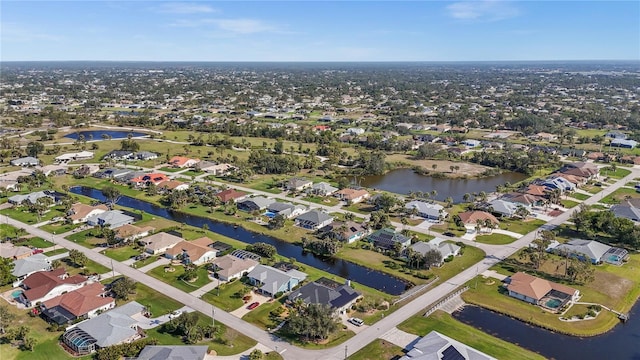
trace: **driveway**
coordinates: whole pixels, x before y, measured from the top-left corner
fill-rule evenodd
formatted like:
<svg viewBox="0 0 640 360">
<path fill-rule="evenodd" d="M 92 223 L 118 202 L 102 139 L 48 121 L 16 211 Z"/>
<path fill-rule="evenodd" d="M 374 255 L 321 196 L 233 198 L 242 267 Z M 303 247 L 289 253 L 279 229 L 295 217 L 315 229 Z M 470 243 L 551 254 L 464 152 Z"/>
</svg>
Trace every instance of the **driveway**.
<svg viewBox="0 0 640 360">
<path fill-rule="evenodd" d="M 143 329 L 151 329 L 161 325 L 169 321 L 170 321 L 169 314 L 164 314 L 155 318 L 148 318 L 140 314 L 133 315 L 133 319 L 138 321 L 138 325 Z M 185 313 L 196 311 L 186 306 L 185 306 L 179 309 L 179 310 Z M 150 310 L 153 312 L 153 309 Z"/>
<path fill-rule="evenodd" d="M 251 293 L 252 297 L 250 301 L 239 308 L 229 313 L 239 318 L 241 318 L 252 310 L 247 309 L 248 305 L 254 302 L 259 302 L 260 306 L 261 305 L 271 300 L 271 298 L 257 293 L 253 291 Z"/>
</svg>

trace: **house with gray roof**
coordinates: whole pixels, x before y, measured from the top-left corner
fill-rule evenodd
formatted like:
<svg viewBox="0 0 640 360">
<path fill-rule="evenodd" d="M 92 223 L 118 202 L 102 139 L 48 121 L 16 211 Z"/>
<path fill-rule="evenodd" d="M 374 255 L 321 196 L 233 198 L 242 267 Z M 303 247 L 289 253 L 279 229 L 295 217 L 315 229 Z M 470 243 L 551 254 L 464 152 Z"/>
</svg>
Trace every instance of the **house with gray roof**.
<svg viewBox="0 0 640 360">
<path fill-rule="evenodd" d="M 378 230 L 368 236 L 366 239 L 376 247 L 388 250 L 395 249 L 397 243 L 404 249 L 411 244 L 411 239 L 405 236 L 400 233 L 396 233 L 393 229 L 389 228 L 385 228 Z"/>
<path fill-rule="evenodd" d="M 135 219 L 119 210 L 111 210 L 99 214 L 93 215 L 87 218 L 87 224 L 90 226 L 107 226 L 111 229 L 113 229 L 124 225 L 133 223 Z"/>
<path fill-rule="evenodd" d="M 63 197 L 58 194 L 52 191 L 45 190 L 41 191 L 34 192 L 27 194 L 20 194 L 12 196 L 8 198 L 8 202 L 15 205 L 20 205 L 26 202 L 32 204 L 36 204 L 37 200 L 41 198 L 48 197 L 52 199 L 54 204 L 59 201 Z"/>
<path fill-rule="evenodd" d="M 315 209 L 300 215 L 295 218 L 295 225 L 303 228 L 311 230 L 315 230 L 323 227 L 330 224 L 333 220 L 333 217 L 326 213 L 320 210 Z"/>
<path fill-rule="evenodd" d="M 257 265 L 254 269 L 249 272 L 247 276 L 251 284 L 259 287 L 260 292 L 268 296 L 274 297 L 276 293 L 290 291 L 307 277 L 307 274 L 294 269 L 291 269 L 285 272 L 285 271 L 268 266 L 262 265 Z"/>
<path fill-rule="evenodd" d="M 309 180 L 301 178 L 297 178 L 295 177 L 288 180 L 286 186 L 287 190 L 294 191 L 302 191 L 307 188 L 310 188 L 313 184 L 313 182 Z"/>
<path fill-rule="evenodd" d="M 274 216 L 280 215 L 287 219 L 297 216 L 305 212 L 308 209 L 302 205 L 295 205 L 290 203 L 278 202 L 277 201 L 272 203 L 267 206 L 266 210 Z"/>
<path fill-rule="evenodd" d="M 610 145 L 612 146 L 624 148 L 630 148 L 632 149 L 638 146 L 638 142 L 634 140 L 628 139 L 622 139 L 616 138 L 611 141 Z"/>
<path fill-rule="evenodd" d="M 321 182 L 312 185 L 310 189 L 309 187 L 308 193 L 313 195 L 322 196 L 329 196 L 333 194 L 337 191 L 339 190 L 339 189 L 325 182 Z"/>
<path fill-rule="evenodd" d="M 12 272 L 12 274 L 18 279 L 13 283 L 13 287 L 17 287 L 21 285 L 22 281 L 27 277 L 32 274 L 39 271 L 47 271 L 51 270 L 51 262 L 49 258 L 45 255 L 40 253 L 25 258 L 19 259 L 14 261 L 14 266 Z"/>
<path fill-rule="evenodd" d="M 435 203 L 430 203 L 422 201 L 413 200 L 405 205 L 405 209 L 411 211 L 415 211 L 412 209 L 416 209 L 417 215 L 426 219 L 431 220 L 439 220 L 447 217 L 448 213 L 445 211 L 443 206 Z"/>
<path fill-rule="evenodd" d="M 407 353 L 399 360 L 498 360 L 465 344 L 444 335 L 436 331 L 431 331 L 429 334 L 419 339 Z"/>
<path fill-rule="evenodd" d="M 615 217 L 625 218 L 635 222 L 640 222 L 640 208 L 636 207 L 634 203 L 630 201 L 619 204 L 611 206 L 610 210 L 612 211 Z"/>
<path fill-rule="evenodd" d="M 85 355 L 91 353 L 97 349 L 124 343 L 129 343 L 143 337 L 143 332 L 138 326 L 139 321 L 133 317 L 142 314 L 145 310 L 145 306 L 133 301 L 104 313 L 98 316 L 79 323 L 67 329 L 62 337 L 63 343 L 79 355 Z"/>
<path fill-rule="evenodd" d="M 158 158 L 158 154 L 154 153 L 155 152 L 144 151 L 140 151 L 135 153 L 135 158 L 139 160 L 151 160 L 156 159 Z"/>
<path fill-rule="evenodd" d="M 204 360 L 208 351 L 208 346 L 200 345 L 202 346 L 192 345 L 188 346 L 184 345 L 165 345 L 161 346 L 153 345 L 148 345 L 141 351 L 136 360 Z"/>
<path fill-rule="evenodd" d="M 270 204 L 275 201 L 272 199 L 260 196 L 256 196 L 254 197 L 246 198 L 243 200 L 237 202 L 237 208 L 242 211 L 250 212 L 255 211 L 260 211 L 266 209 Z"/>
<path fill-rule="evenodd" d="M 356 291 L 350 286 L 346 284 L 341 284 L 326 278 L 321 278 L 313 282 L 307 284 L 292 292 L 287 298 L 289 302 L 294 302 L 299 299 L 303 301 L 306 305 L 312 304 L 327 305 L 334 309 L 336 313 L 343 313 L 353 305 L 363 295 Z"/>
<path fill-rule="evenodd" d="M 555 253 L 562 255 L 566 255 L 577 258 L 584 261 L 588 259 L 594 264 L 599 264 L 603 262 L 606 262 L 614 264 L 619 264 L 628 257 L 628 252 L 624 249 L 612 247 L 597 241 L 578 239 L 572 239 L 566 243 L 560 244 L 551 250 Z"/>
<path fill-rule="evenodd" d="M 35 166 L 39 165 L 40 161 L 37 158 L 28 156 L 30 157 L 24 157 L 16 159 L 10 161 L 10 164 L 14 166 Z"/>
<path fill-rule="evenodd" d="M 488 203 L 486 210 L 491 213 L 501 216 L 513 217 L 515 215 L 518 205 L 514 203 L 507 201 L 499 199 L 495 199 Z"/>
<path fill-rule="evenodd" d="M 442 259 L 439 265 L 437 266 L 441 266 L 446 258 L 453 256 L 457 256 L 462 248 L 458 245 L 447 242 L 443 239 L 435 238 L 429 242 L 424 242 L 420 241 L 413 244 L 409 246 L 412 250 L 421 254 L 424 255 L 428 252 L 434 250 L 441 254 Z"/>
</svg>

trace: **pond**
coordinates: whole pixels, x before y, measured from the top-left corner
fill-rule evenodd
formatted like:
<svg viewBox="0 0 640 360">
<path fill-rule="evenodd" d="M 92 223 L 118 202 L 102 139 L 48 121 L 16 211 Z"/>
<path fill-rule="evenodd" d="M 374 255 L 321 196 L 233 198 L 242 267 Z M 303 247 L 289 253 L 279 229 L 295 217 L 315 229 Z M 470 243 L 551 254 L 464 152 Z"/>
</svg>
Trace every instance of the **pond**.
<svg viewBox="0 0 640 360">
<path fill-rule="evenodd" d="M 602 335 L 586 338 L 563 335 L 539 328 L 509 317 L 475 306 L 466 306 L 460 311 L 454 312 L 454 317 L 462 322 L 475 327 L 504 340 L 521 346 L 551 359 L 569 360 L 578 359 L 584 360 L 617 359 L 640 359 L 640 344 L 639 340 L 640 334 L 640 305 L 636 303 L 630 313 L 629 321 L 620 324 L 610 331 Z"/>
<path fill-rule="evenodd" d="M 447 197 L 451 197 L 454 203 L 459 203 L 463 201 L 463 197 L 465 193 L 479 193 L 483 191 L 488 193 L 495 191 L 497 185 L 502 185 L 508 182 L 512 184 L 524 180 L 527 176 L 523 174 L 512 172 L 507 172 L 497 175 L 489 177 L 464 179 L 452 178 L 438 178 L 418 174 L 411 169 L 398 169 L 379 176 L 366 176 L 362 178 L 360 185 L 365 187 L 379 189 L 400 194 L 407 194 L 410 192 L 430 192 L 433 190 L 437 191 L 436 200 L 444 201 Z"/>
<path fill-rule="evenodd" d="M 260 242 L 268 243 L 276 247 L 278 254 L 290 258 L 294 258 L 299 262 L 307 265 L 356 282 L 392 295 L 399 295 L 408 288 L 408 284 L 401 279 L 341 259 L 320 257 L 308 252 L 304 252 L 301 247 L 269 236 L 251 232 L 241 227 L 223 223 L 210 219 L 178 212 L 144 201 L 122 195 L 118 202 L 119 205 L 143 211 L 147 213 L 199 228 L 206 224 L 211 231 L 249 244 Z M 101 191 L 93 188 L 76 186 L 69 189 L 73 193 L 83 195 L 102 201 L 106 201 Z"/>
<path fill-rule="evenodd" d="M 141 137 L 148 136 L 149 134 L 141 132 L 122 130 L 124 131 L 114 130 L 87 130 L 83 131 L 78 131 L 70 133 L 63 137 L 76 140 L 81 134 L 87 141 L 94 140 L 103 140 L 107 136 L 113 139 L 125 139 L 130 135 L 135 138 L 136 137 Z"/>
</svg>

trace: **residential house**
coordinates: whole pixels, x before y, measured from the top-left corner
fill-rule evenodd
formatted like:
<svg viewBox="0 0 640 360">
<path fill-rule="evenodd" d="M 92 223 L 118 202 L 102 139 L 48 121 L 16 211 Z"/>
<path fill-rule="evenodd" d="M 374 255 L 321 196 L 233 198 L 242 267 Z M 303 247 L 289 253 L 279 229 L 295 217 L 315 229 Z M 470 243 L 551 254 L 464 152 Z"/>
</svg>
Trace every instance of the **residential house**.
<svg viewBox="0 0 640 360">
<path fill-rule="evenodd" d="M 312 230 L 316 230 L 325 226 L 329 224 L 333 221 L 333 217 L 321 210 L 315 209 L 297 216 L 295 219 L 295 225 L 307 229 Z"/>
<path fill-rule="evenodd" d="M 466 228 L 468 233 L 474 233 L 479 228 L 480 232 L 484 232 L 491 233 L 493 228 L 497 227 L 499 225 L 499 221 L 496 217 L 489 213 L 485 211 L 473 210 L 475 211 L 466 211 L 458 214 L 458 216 Z"/>
<path fill-rule="evenodd" d="M 405 209 L 412 211 L 416 208 L 417 215 L 426 219 L 431 220 L 438 221 L 447 217 L 449 214 L 445 211 L 443 206 L 435 203 L 430 203 L 422 201 L 413 200 L 405 205 Z"/>
<path fill-rule="evenodd" d="M 209 245 L 214 244 L 212 240 L 206 237 L 204 237 L 191 241 L 181 241 L 174 246 L 165 251 L 165 257 L 172 259 L 181 259 L 184 264 L 193 264 L 197 266 L 207 263 L 215 259 L 216 251 L 212 249 Z"/>
<path fill-rule="evenodd" d="M 10 160 L 10 164 L 14 166 L 20 166 L 24 167 L 29 166 L 37 166 L 41 163 L 40 162 L 37 158 L 29 156 L 30 157 L 24 157 L 16 159 Z"/>
<path fill-rule="evenodd" d="M 175 156 L 170 159 L 168 163 L 173 167 L 180 168 L 194 167 L 200 160 L 181 156 Z"/>
<path fill-rule="evenodd" d="M 234 189 L 228 189 L 221 191 L 214 195 L 214 196 L 218 197 L 223 204 L 225 204 L 233 200 L 237 201 L 244 198 L 247 194 L 243 192 L 238 191 Z"/>
<path fill-rule="evenodd" d="M 466 139 L 460 143 L 470 148 L 474 148 L 480 146 L 481 144 L 482 143 L 478 140 L 472 139 Z"/>
<path fill-rule="evenodd" d="M 3 189 L 8 192 L 9 191 L 13 191 L 15 192 L 20 191 L 20 185 L 21 184 L 16 181 L 8 180 L 0 180 L 0 189 Z"/>
<path fill-rule="evenodd" d="M 564 174 L 579 176 L 584 178 L 589 179 L 597 178 L 599 174 L 599 170 L 596 164 L 585 162 L 572 162 L 564 165 L 559 171 Z"/>
<path fill-rule="evenodd" d="M 624 201 L 620 204 L 618 204 L 611 206 L 610 211 L 612 211 L 615 217 L 625 218 L 638 223 L 640 222 L 640 201 L 633 199 L 629 199 Z"/>
<path fill-rule="evenodd" d="M 545 202 L 545 198 L 518 192 L 513 192 L 505 194 L 501 197 L 502 200 L 511 202 L 517 205 L 522 206 L 528 209 L 530 209 L 536 206 L 542 206 Z"/>
<path fill-rule="evenodd" d="M 613 130 L 606 133 L 605 136 L 606 138 L 615 139 L 627 139 L 628 137 L 628 135 L 619 131 L 617 131 Z"/>
<path fill-rule="evenodd" d="M 558 139 L 557 135 L 544 132 L 540 132 L 535 135 L 535 138 L 545 141 L 554 141 Z"/>
<path fill-rule="evenodd" d="M 306 207 L 302 205 L 294 205 L 290 203 L 279 202 L 275 201 L 268 205 L 266 209 L 267 211 L 267 216 L 274 217 L 280 215 L 287 219 L 295 217 L 307 211 Z"/>
<path fill-rule="evenodd" d="M 126 175 L 133 172 L 133 170 L 129 169 L 109 168 L 101 171 L 97 171 L 92 175 L 97 178 L 107 179 L 111 178 L 112 179 L 117 180 Z"/>
<path fill-rule="evenodd" d="M 367 235 L 367 240 L 375 246 L 375 247 L 380 248 L 387 250 L 392 250 L 396 248 L 397 244 L 403 249 L 407 247 L 411 244 L 411 239 L 405 236 L 400 233 L 396 233 L 393 229 L 389 228 L 384 228 L 374 232 L 368 236 Z"/>
<path fill-rule="evenodd" d="M 148 345 L 143 349 L 135 360 L 204 360 L 207 356 L 208 350 L 208 346 L 202 345 L 189 345 L 191 346 L 183 345 L 165 345 L 159 346 L 153 345 Z"/>
<path fill-rule="evenodd" d="M 496 214 L 500 216 L 513 217 L 517 213 L 518 205 L 514 203 L 500 199 L 496 199 L 489 202 L 486 210 L 491 213 Z"/>
<path fill-rule="evenodd" d="M 190 187 L 189 183 L 181 182 L 183 181 L 173 180 L 166 180 L 161 182 L 157 185 L 160 190 L 163 191 L 181 191 L 186 190 Z"/>
<path fill-rule="evenodd" d="M 43 316 L 50 322 L 54 322 L 59 325 L 63 325 L 78 319 L 95 317 L 102 312 L 115 308 L 116 304 L 115 299 L 109 295 L 103 284 L 96 282 L 77 289 L 73 291 L 67 292 L 41 303 L 40 308 Z"/>
<path fill-rule="evenodd" d="M 259 264 L 253 270 L 249 272 L 247 276 L 251 284 L 259 287 L 259 292 L 265 295 L 273 297 L 278 293 L 291 291 L 294 287 L 307 278 L 307 274 L 306 274 L 294 269 L 290 269 L 286 271 Z"/>
<path fill-rule="evenodd" d="M 133 301 L 109 311 L 91 319 L 81 322 L 71 327 L 67 328 L 66 332 L 62 335 L 62 342 L 74 353 L 80 355 L 87 355 L 101 348 L 126 343 L 132 342 L 144 336 L 142 330 L 139 326 L 139 318 L 145 311 L 145 307 L 137 302 Z"/>
<path fill-rule="evenodd" d="M 93 206 L 80 203 L 74 203 L 70 209 L 67 213 L 67 218 L 74 224 L 83 223 L 87 222 L 87 219 L 92 216 L 103 213 L 109 210 L 107 206 L 103 204 Z"/>
<path fill-rule="evenodd" d="M 249 212 L 266 210 L 265 209 L 275 201 L 272 199 L 260 196 L 256 196 L 254 197 L 250 197 L 243 200 L 237 202 L 237 206 L 238 210 Z"/>
<path fill-rule="evenodd" d="M 359 203 L 367 199 L 371 195 L 367 191 L 363 189 L 358 189 L 346 188 L 336 192 L 335 195 L 337 197 L 341 200 L 347 202 L 347 204 L 352 204 Z"/>
<path fill-rule="evenodd" d="M 233 246 L 230 245 L 220 241 L 216 241 L 209 245 L 209 247 L 214 250 L 214 254 L 216 258 L 221 256 L 233 250 Z"/>
<path fill-rule="evenodd" d="M 13 287 L 17 287 L 21 285 L 23 280 L 32 274 L 41 271 L 51 271 L 51 262 L 49 258 L 44 254 L 40 253 L 41 254 L 35 254 L 24 258 L 18 259 L 14 261 L 14 266 L 11 273 L 17 278 L 13 283 Z M 29 250 L 30 254 L 31 252 L 30 248 Z"/>
<path fill-rule="evenodd" d="M 630 148 L 632 149 L 637 147 L 638 146 L 638 142 L 634 140 L 628 139 L 614 139 L 610 142 L 610 146 L 618 147 L 623 148 Z"/>
<path fill-rule="evenodd" d="M 9 197 L 8 200 L 9 203 L 15 205 L 21 205 L 26 202 L 32 204 L 36 204 L 38 199 L 46 197 L 50 198 L 54 201 L 52 205 L 58 202 L 62 199 L 63 195 L 53 191 L 45 190 L 41 191 L 34 192 L 27 194 L 20 194 Z"/>
<path fill-rule="evenodd" d="M 240 279 L 244 274 L 252 271 L 259 263 L 258 261 L 248 258 L 241 258 L 228 254 L 212 260 L 212 267 L 214 270 L 214 276 L 216 276 L 222 281 L 231 281 L 235 279 Z"/>
<path fill-rule="evenodd" d="M 39 169 L 34 170 L 33 174 L 37 170 L 41 170 L 44 175 L 48 177 L 61 176 L 65 175 L 67 170 L 67 167 L 63 165 L 45 165 L 47 166 L 43 166 Z"/>
<path fill-rule="evenodd" d="M 43 302 L 62 294 L 66 292 L 72 291 L 85 285 L 89 279 L 80 275 L 69 276 L 66 272 L 64 268 L 59 268 L 51 271 L 42 271 L 33 273 L 25 278 L 22 282 L 22 287 L 26 290 L 21 293 L 19 300 L 28 307 L 32 307 L 39 302 Z"/>
<path fill-rule="evenodd" d="M 398 360 L 497 360 L 497 359 L 456 340 L 440 333 L 436 331 L 431 331 L 412 345 L 411 349 L 402 357 Z"/>
<path fill-rule="evenodd" d="M 509 277 L 505 280 L 509 296 L 513 297 L 532 304 L 541 306 L 556 311 L 566 305 L 574 302 L 578 300 L 580 296 L 579 290 L 560 284 L 556 283 L 521 272 L 517 272 Z"/>
<path fill-rule="evenodd" d="M 141 239 L 138 241 L 145 246 L 145 252 L 154 255 L 158 254 L 162 254 L 184 240 L 182 238 L 165 232 L 160 232 Z"/>
<path fill-rule="evenodd" d="M 550 176 L 541 183 L 541 185 L 547 188 L 552 190 L 556 189 L 562 192 L 569 191 L 574 191 L 577 186 L 566 179 L 562 177 L 558 177 Z"/>
<path fill-rule="evenodd" d="M 334 187 L 329 184 L 325 182 L 321 182 L 312 185 L 308 192 L 310 194 L 325 197 L 323 196 L 328 196 L 333 195 L 336 191 L 340 190 L 338 188 Z"/>
<path fill-rule="evenodd" d="M 148 160 L 153 160 L 158 158 L 158 154 L 154 153 L 155 152 L 144 151 L 140 151 L 135 153 L 135 158 L 139 160 L 147 161 Z"/>
<path fill-rule="evenodd" d="M 628 258 L 628 253 L 626 249 L 616 248 L 593 240 L 573 239 L 563 244 L 560 244 L 550 250 L 557 254 L 574 257 L 584 261 L 588 259 L 594 264 L 600 264 L 604 262 L 618 265 Z"/>
<path fill-rule="evenodd" d="M 215 176 L 225 176 L 238 168 L 228 163 L 217 164 L 211 163 L 207 163 L 209 164 L 203 165 L 198 164 L 198 166 L 201 170 L 211 174 Z"/>
<path fill-rule="evenodd" d="M 116 161 L 130 160 L 134 159 L 135 155 L 133 151 L 127 150 L 113 150 L 103 156 L 103 159 L 110 159 Z"/>
<path fill-rule="evenodd" d="M 123 225 L 133 223 L 136 219 L 133 217 L 125 214 L 119 210 L 111 210 L 88 217 L 86 223 L 90 226 L 98 226 L 103 227 L 107 226 L 111 229 L 114 229 Z"/>
<path fill-rule="evenodd" d="M 294 291 L 287 297 L 288 301 L 292 303 L 298 300 L 302 300 L 307 305 L 313 304 L 322 305 L 327 305 L 331 308 L 338 314 L 344 314 L 356 301 L 362 297 L 362 294 L 356 291 L 350 286 L 346 284 L 341 284 L 329 279 L 323 277 L 313 282 L 306 284 Z"/>
<path fill-rule="evenodd" d="M 131 224 L 126 224 L 119 227 L 115 228 L 115 239 L 119 241 L 126 242 L 132 241 L 147 236 L 156 229 L 150 226 L 139 227 L 135 225 Z"/>
<path fill-rule="evenodd" d="M 22 246 L 16 246 L 12 243 L 7 241 L 7 242 L 0 243 L 0 257 L 14 260 L 23 259 L 27 258 L 31 256 L 34 251 L 28 247 Z"/>
<path fill-rule="evenodd" d="M 164 174 L 160 173 L 148 173 L 150 174 L 145 174 L 132 178 L 128 183 L 138 188 L 148 187 L 151 183 L 158 187 L 162 183 L 169 180 L 168 176 Z"/>
<path fill-rule="evenodd" d="M 91 159 L 94 157 L 94 153 L 89 151 L 80 151 L 82 152 L 72 153 L 63 154 L 61 155 L 56 157 L 54 162 L 57 163 L 64 163 L 72 161 L 79 161 Z"/>
<path fill-rule="evenodd" d="M 350 244 L 362 238 L 368 234 L 369 230 L 359 223 L 351 221 L 333 221 L 333 222 L 319 230 L 323 237 L 327 237 L 341 241 L 346 242 Z"/>
<path fill-rule="evenodd" d="M 308 188 L 312 187 L 313 183 L 312 181 L 306 179 L 294 177 L 294 178 L 289 179 L 286 184 L 286 186 L 287 190 L 292 191 L 300 192 Z"/>
<path fill-rule="evenodd" d="M 420 241 L 410 245 L 409 248 L 418 253 L 424 255 L 430 251 L 436 251 L 440 254 L 442 259 L 440 263 L 435 265 L 441 266 L 446 258 L 457 256 L 461 250 L 460 246 L 451 243 L 439 238 L 435 238 L 428 242 L 424 242 Z"/>
</svg>

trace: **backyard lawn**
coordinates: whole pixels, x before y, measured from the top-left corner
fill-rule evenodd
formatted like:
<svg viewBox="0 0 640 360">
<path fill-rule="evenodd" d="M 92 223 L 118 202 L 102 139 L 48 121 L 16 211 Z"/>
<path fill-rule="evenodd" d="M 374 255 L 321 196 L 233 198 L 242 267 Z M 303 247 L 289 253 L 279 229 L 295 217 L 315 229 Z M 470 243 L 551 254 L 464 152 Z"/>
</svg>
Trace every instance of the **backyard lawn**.
<svg viewBox="0 0 640 360">
<path fill-rule="evenodd" d="M 502 245 L 509 244 L 513 242 L 517 239 L 505 234 L 493 233 L 494 234 L 482 235 L 476 236 L 475 241 L 481 243 L 495 245 Z"/>
<path fill-rule="evenodd" d="M 543 359 L 545 358 L 530 351 L 490 335 L 480 330 L 468 325 L 461 323 L 448 314 L 439 310 L 427 317 L 415 316 L 398 325 L 398 329 L 421 336 L 424 336 L 433 330 L 455 339 L 476 349 L 499 359 L 512 359 L 516 353 L 519 360 L 534 360 Z"/>
</svg>

